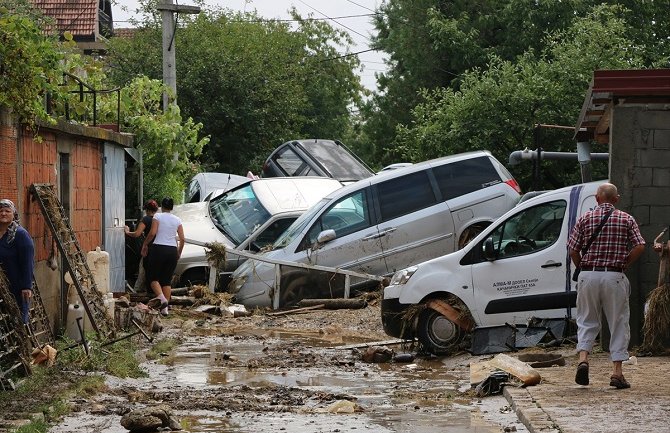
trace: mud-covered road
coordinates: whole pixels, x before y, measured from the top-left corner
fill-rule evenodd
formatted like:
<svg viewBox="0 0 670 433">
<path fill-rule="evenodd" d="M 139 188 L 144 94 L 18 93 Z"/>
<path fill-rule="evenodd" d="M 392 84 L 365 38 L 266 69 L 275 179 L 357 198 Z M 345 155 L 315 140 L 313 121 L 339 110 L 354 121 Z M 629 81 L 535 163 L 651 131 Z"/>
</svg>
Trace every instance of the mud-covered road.
<svg viewBox="0 0 670 433">
<path fill-rule="evenodd" d="M 107 390 L 91 398 L 79 398 L 73 401 L 74 411 L 49 431 L 54 433 L 79 432 L 121 433 L 128 431 L 119 423 L 123 414 L 136 409 L 161 404 L 169 406 L 186 432 L 334 432 L 355 431 L 378 432 L 444 432 L 475 433 L 513 431 L 526 431 L 501 396 L 478 400 L 470 390 L 468 365 L 472 358 L 465 354 L 447 358 L 416 357 L 412 361 L 371 363 L 363 361 L 367 343 L 390 340 L 381 329 L 379 307 L 373 302 L 363 310 L 317 310 L 303 313 L 272 316 L 257 312 L 251 317 L 223 318 L 175 308 L 156 339 L 177 339 L 180 343 L 175 349 L 154 360 L 146 360 L 141 364 L 149 377 L 140 379 L 106 378 Z M 414 353 L 410 347 L 388 346 L 396 353 Z M 138 340 L 140 358 L 152 343 Z"/>
</svg>

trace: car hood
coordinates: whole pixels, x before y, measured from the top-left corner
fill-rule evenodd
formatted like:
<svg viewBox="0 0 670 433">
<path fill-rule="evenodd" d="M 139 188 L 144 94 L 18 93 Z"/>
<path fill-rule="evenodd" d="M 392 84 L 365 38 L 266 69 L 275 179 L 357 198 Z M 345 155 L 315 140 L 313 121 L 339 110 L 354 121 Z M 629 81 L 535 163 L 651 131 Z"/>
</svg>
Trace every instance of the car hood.
<svg viewBox="0 0 670 433">
<path fill-rule="evenodd" d="M 234 248 L 235 244 L 215 226 L 209 215 L 208 202 L 196 202 L 192 203 L 175 206 L 172 213 L 177 216 L 182 220 L 182 225 L 187 243 L 194 243 L 197 245 L 203 245 L 206 243 L 219 242 L 230 248 Z"/>
</svg>

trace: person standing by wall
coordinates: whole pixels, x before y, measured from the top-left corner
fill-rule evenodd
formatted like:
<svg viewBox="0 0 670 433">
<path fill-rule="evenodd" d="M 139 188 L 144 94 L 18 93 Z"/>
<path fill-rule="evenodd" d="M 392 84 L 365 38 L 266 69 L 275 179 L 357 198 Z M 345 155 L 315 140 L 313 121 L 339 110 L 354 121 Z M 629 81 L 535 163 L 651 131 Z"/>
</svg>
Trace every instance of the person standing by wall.
<svg viewBox="0 0 670 433">
<path fill-rule="evenodd" d="M 630 283 L 623 272 L 644 253 L 645 242 L 640 233 L 638 225 L 632 216 L 613 207 L 620 200 L 616 186 L 609 183 L 601 184 L 596 193 L 597 207 L 585 213 L 576 223 L 568 241 L 568 250 L 573 263 L 580 271 L 578 278 L 576 320 L 578 328 L 577 334 L 578 338 L 577 348 L 579 359 L 575 380 L 578 385 L 589 385 L 589 371 L 588 356 L 600 331 L 600 311 L 604 312 L 611 335 L 609 347 L 613 370 L 609 385 L 619 389 L 631 388 L 622 371 L 622 362 L 629 358 L 628 347 L 630 341 L 629 308 Z M 595 233 L 603 218 L 607 218 L 599 233 Z M 588 250 L 583 251 L 589 243 Z"/>
<path fill-rule="evenodd" d="M 27 324 L 29 320 L 30 299 L 32 298 L 32 287 L 34 264 L 34 244 L 30 235 L 19 223 L 18 212 L 13 202 L 3 198 L 0 202 L 0 265 L 5 273 L 22 315 L 23 322 Z"/>
<path fill-rule="evenodd" d="M 153 217 L 158 210 L 158 203 L 152 199 L 146 202 L 144 206 L 145 214 L 139 221 L 135 230 L 131 232 L 128 226 L 125 226 L 125 234 L 133 238 L 137 238 L 143 235 L 146 238 L 151 229 Z M 145 257 L 141 257 L 139 262 L 138 271 L 138 275 L 134 285 L 135 292 L 146 291 L 147 287 L 146 288 L 145 268 L 147 260 Z"/>
<path fill-rule="evenodd" d="M 154 215 L 150 232 L 145 239 L 142 248 L 142 256 L 149 258 L 147 263 L 146 276 L 152 290 L 156 296 L 155 300 L 160 301 L 160 311 L 163 316 L 168 316 L 168 304 L 171 293 L 171 282 L 176 265 L 184 246 L 184 233 L 181 219 L 170 213 L 174 206 L 173 198 L 165 197 L 161 203 L 161 212 Z"/>
</svg>

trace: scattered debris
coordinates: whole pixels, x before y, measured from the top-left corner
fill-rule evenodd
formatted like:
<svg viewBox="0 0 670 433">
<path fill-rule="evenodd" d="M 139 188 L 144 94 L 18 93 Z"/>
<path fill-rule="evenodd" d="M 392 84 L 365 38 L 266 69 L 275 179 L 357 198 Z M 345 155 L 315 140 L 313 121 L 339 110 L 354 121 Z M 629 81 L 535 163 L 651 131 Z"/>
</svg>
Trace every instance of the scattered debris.
<svg viewBox="0 0 670 433">
<path fill-rule="evenodd" d="M 470 381 L 471 385 L 475 386 L 483 381 L 493 373 L 497 371 L 503 371 L 518 379 L 525 386 L 531 386 L 540 383 L 541 377 L 539 373 L 527 363 L 503 353 L 497 355 L 490 360 L 472 363 L 470 365 Z"/>
<path fill-rule="evenodd" d="M 506 372 L 502 371 L 496 371 L 492 373 L 475 387 L 475 393 L 479 398 L 492 395 L 496 395 L 501 393 L 504 386 L 507 385 L 510 379 L 510 374 Z"/>
<path fill-rule="evenodd" d="M 54 365 L 57 352 L 58 351 L 49 345 L 45 345 L 44 347 L 40 348 L 34 348 L 31 354 L 32 359 L 31 362 L 32 365 L 37 365 L 46 364 L 47 367 L 51 367 Z"/>
<path fill-rule="evenodd" d="M 392 360 L 394 355 L 394 351 L 388 347 L 378 346 L 367 347 L 362 354 L 362 361 L 369 363 L 383 363 L 388 362 Z"/>
<path fill-rule="evenodd" d="M 361 309 L 367 307 L 367 300 L 360 298 L 350 298 L 348 299 L 304 299 L 298 302 L 298 307 L 308 307 L 318 305 L 326 309 Z"/>
<path fill-rule="evenodd" d="M 135 433 L 158 431 L 159 429 L 163 430 L 167 428 L 173 431 L 181 430 L 181 426 L 178 420 L 172 414 L 170 407 L 166 405 L 156 406 L 134 410 L 123 415 L 120 422 L 122 426 L 131 432 L 137 432 Z"/>
<path fill-rule="evenodd" d="M 666 233 L 667 229 L 661 232 L 654 241 L 654 248 L 660 255 L 659 274 L 657 287 L 652 290 L 649 294 L 645 306 L 645 310 L 643 330 L 643 342 L 641 351 L 652 355 L 665 354 L 668 341 L 668 335 L 670 335 L 670 266 L 669 262 L 670 250 L 670 240 L 664 243 L 659 242 L 660 238 Z"/>
<path fill-rule="evenodd" d="M 267 313 L 268 316 L 278 316 L 292 314 L 298 314 L 318 309 L 321 309 L 325 306 L 322 304 L 317 304 L 319 305 L 315 305 L 294 309 L 275 312 Z"/>
</svg>

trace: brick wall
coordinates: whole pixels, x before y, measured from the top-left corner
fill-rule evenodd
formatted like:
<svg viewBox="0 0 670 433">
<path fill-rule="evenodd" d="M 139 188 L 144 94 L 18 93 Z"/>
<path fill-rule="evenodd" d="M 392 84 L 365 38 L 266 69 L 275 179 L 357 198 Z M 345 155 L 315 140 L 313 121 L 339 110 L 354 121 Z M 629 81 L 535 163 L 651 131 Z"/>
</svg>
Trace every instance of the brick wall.
<svg viewBox="0 0 670 433">
<path fill-rule="evenodd" d="M 102 233 L 102 211 L 103 207 L 102 182 L 102 167 L 103 147 L 99 144 L 81 140 L 76 140 L 71 155 L 72 179 L 72 190 L 73 196 L 71 214 L 71 224 L 73 229 L 77 234 L 81 248 L 85 251 L 90 251 L 103 244 Z"/>
<path fill-rule="evenodd" d="M 103 244 L 103 184 L 102 167 L 104 142 L 111 142 L 126 146 L 132 146 L 132 137 L 97 128 L 86 127 L 62 122 L 55 126 L 42 124 L 39 130 L 39 138 L 26 128 L 20 128 L 8 111 L 0 107 L 0 193 L 0 197 L 12 199 L 18 207 L 22 224 L 33 237 L 36 251 L 35 276 L 45 307 L 53 325 L 57 328 L 63 323 L 63 303 L 68 299 L 61 286 L 60 272 L 52 270 L 46 263 L 52 251 L 52 235 L 39 206 L 29 195 L 30 185 L 34 183 L 52 183 L 58 189 L 59 152 L 67 151 L 70 156 L 70 222 L 83 251 L 90 251 Z"/>
</svg>

